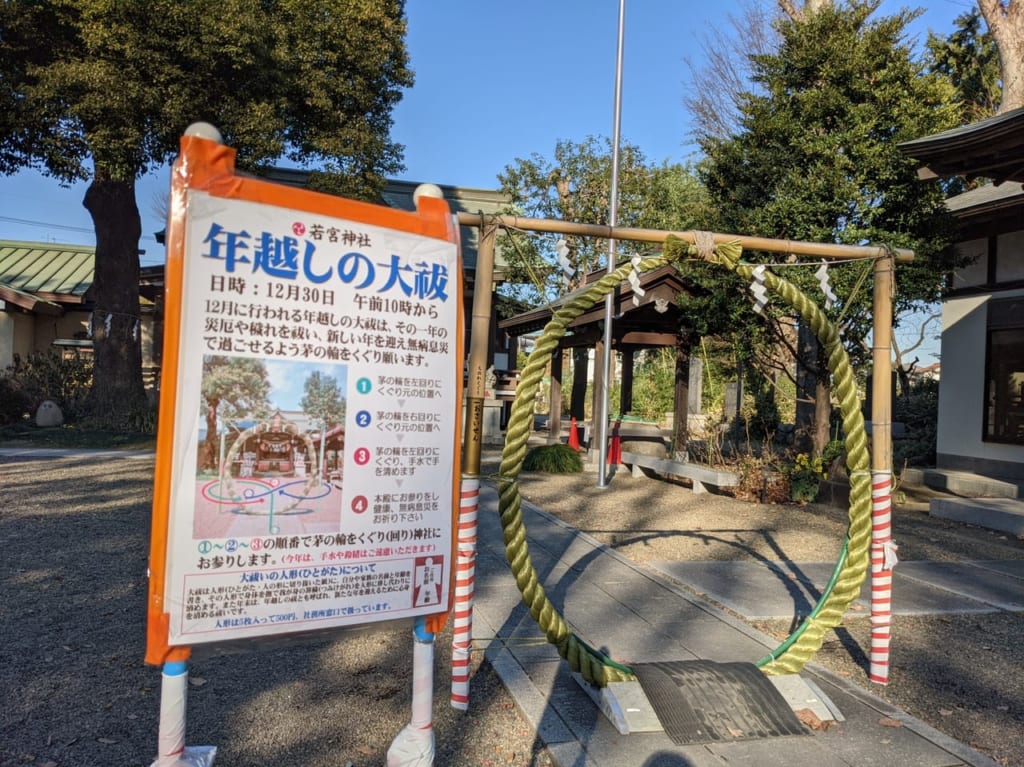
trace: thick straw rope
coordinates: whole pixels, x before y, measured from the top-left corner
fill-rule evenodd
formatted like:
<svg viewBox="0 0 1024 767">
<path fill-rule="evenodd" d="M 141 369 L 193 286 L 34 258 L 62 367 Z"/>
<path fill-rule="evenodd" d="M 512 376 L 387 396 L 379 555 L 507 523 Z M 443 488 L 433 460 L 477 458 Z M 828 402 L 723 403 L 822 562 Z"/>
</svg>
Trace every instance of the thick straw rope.
<svg viewBox="0 0 1024 767">
<path fill-rule="evenodd" d="M 618 286 L 635 266 L 630 263 L 608 274 L 554 312 L 523 369 L 511 413 L 499 471 L 499 510 L 508 560 L 525 604 L 549 641 L 576 672 L 591 683 L 602 687 L 611 682 L 635 679 L 630 670 L 579 639 L 547 597 L 531 559 L 525 533 L 518 482 L 533 418 L 534 398 L 548 361 L 568 325 Z M 757 663 L 767 673 L 796 673 L 821 647 L 825 631 L 838 625 L 847 608 L 858 595 L 867 570 L 871 527 L 871 496 L 867 440 L 852 370 L 835 328 L 824 315 L 797 287 L 770 272 L 764 273 L 766 286 L 799 312 L 814 331 L 826 351 L 843 419 L 851 484 L 848 534 L 831 580 L 809 617 L 778 647 Z M 665 242 L 663 255 L 642 259 L 635 269 L 643 272 L 696 257 L 731 269 L 749 280 L 754 267 L 740 263 L 741 247 L 736 241 L 716 246 L 709 233 L 695 232 L 695 246 L 671 236 Z"/>
</svg>

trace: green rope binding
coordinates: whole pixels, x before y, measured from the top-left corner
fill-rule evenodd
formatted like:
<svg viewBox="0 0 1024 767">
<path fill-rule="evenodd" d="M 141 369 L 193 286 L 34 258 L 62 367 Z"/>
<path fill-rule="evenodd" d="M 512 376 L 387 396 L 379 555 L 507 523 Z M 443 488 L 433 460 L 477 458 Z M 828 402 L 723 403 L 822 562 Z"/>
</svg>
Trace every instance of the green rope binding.
<svg viewBox="0 0 1024 767">
<path fill-rule="evenodd" d="M 548 598 L 533 566 L 526 538 L 518 481 L 532 424 L 534 398 L 549 359 L 568 325 L 622 283 L 634 266 L 626 264 L 573 297 L 553 314 L 524 366 L 511 411 L 499 472 L 499 509 L 507 558 L 525 604 L 551 644 L 556 646 L 561 657 L 588 682 L 603 688 L 610 682 L 635 680 L 631 671 L 578 638 Z M 857 597 L 867 570 L 871 527 L 871 502 L 866 433 L 850 364 L 837 332 L 824 314 L 797 287 L 767 271 L 764 284 L 797 310 L 814 331 L 826 351 L 842 413 L 851 483 L 848 533 L 830 581 L 811 614 L 783 643 L 757 663 L 767 673 L 796 673 L 820 649 L 825 631 L 838 625 L 851 602 Z M 742 250 L 737 242 L 722 244 L 701 253 L 697 247 L 669 235 L 662 255 L 642 259 L 636 268 L 640 273 L 698 256 L 727 267 L 750 280 L 754 267 L 739 262 Z"/>
</svg>

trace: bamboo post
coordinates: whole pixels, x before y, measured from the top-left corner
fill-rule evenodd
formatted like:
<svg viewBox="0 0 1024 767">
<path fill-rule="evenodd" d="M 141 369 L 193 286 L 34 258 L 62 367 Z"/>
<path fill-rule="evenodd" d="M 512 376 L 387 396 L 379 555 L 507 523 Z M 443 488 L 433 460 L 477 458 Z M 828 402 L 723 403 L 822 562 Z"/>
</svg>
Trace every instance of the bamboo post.
<svg viewBox="0 0 1024 767">
<path fill-rule="evenodd" d="M 466 391 L 467 408 L 464 438 L 464 450 L 463 473 L 477 477 L 480 471 L 486 370 L 489 345 L 494 258 L 497 227 L 494 222 L 482 220 L 481 215 L 471 217 L 472 224 L 480 227 L 479 240 L 474 285 L 468 365 L 468 379 Z"/>
<path fill-rule="evenodd" d="M 891 637 L 892 570 L 896 563 L 896 546 L 892 538 L 891 493 L 892 483 L 891 402 L 892 391 L 891 372 L 892 319 L 894 286 L 894 263 L 892 258 L 878 258 L 874 265 L 874 288 L 872 408 L 872 532 L 871 555 L 871 640 L 869 678 L 878 684 L 887 684 L 889 679 L 889 652 Z"/>
<path fill-rule="evenodd" d="M 484 224 L 479 218 L 475 220 L 480 229 L 473 298 L 466 404 L 463 473 L 461 483 L 456 559 L 455 595 L 453 616 L 451 705 L 458 710 L 468 710 L 472 631 L 472 610 L 474 586 L 477 529 L 486 369 L 489 346 L 494 256 L 497 226 Z"/>
<path fill-rule="evenodd" d="M 829 259 L 855 259 L 893 257 L 900 263 L 913 261 L 913 250 L 875 246 L 861 246 L 776 239 L 724 233 L 711 233 L 715 245 L 737 241 L 744 250 L 752 250 Z M 693 231 L 674 232 L 663 230 L 588 224 L 550 219 L 538 219 L 509 215 L 491 215 L 484 217 L 486 224 L 505 228 L 642 242 L 662 243 L 670 234 L 692 243 L 696 239 Z M 482 223 L 480 214 L 460 212 L 457 215 L 460 225 L 480 227 Z"/>
</svg>

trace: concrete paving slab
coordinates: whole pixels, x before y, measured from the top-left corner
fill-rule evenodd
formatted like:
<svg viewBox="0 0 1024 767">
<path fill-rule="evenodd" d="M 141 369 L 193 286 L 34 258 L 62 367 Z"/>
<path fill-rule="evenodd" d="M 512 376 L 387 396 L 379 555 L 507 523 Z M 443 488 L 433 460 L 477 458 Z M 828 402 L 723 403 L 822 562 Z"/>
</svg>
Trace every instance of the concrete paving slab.
<svg viewBox="0 0 1024 767">
<path fill-rule="evenodd" d="M 933 516 L 1004 532 L 1017 536 L 1024 536 L 1024 502 L 1016 498 L 956 498 L 952 499 L 931 499 L 928 513 Z"/>
<path fill-rule="evenodd" d="M 826 564 L 816 563 L 811 569 L 805 564 L 791 566 L 775 563 L 733 562 L 712 561 L 708 562 L 651 562 L 650 566 L 743 616 L 756 619 L 783 618 L 799 618 L 809 613 L 821 594 L 821 587 L 813 584 L 827 584 L 832 569 Z"/>
<path fill-rule="evenodd" d="M 823 722 L 832 721 L 844 721 L 845 717 L 835 704 L 826 696 L 819 686 L 797 674 L 785 674 L 768 677 L 771 682 L 794 711 L 809 709 Z"/>
<path fill-rule="evenodd" d="M 1022 580 L 1024 580 L 1024 560 L 975 560 L 970 563 L 976 567 L 994 571 Z"/>
<path fill-rule="evenodd" d="M 910 765 L 922 767 L 957 767 L 961 765 L 983 765 L 995 767 L 995 762 L 910 716 L 853 684 L 811 663 L 804 670 L 803 674 L 813 680 L 843 713 L 847 720 L 825 731 L 831 754 L 851 764 L 866 767 L 888 767 Z M 899 722 L 901 726 L 889 726 L 889 720 Z"/>
<path fill-rule="evenodd" d="M 788 736 L 755 741 L 707 744 L 707 749 L 732 767 L 737 766 L 760 767 L 765 764 L 780 765 L 805 765 L 816 767 L 848 767 L 849 762 L 834 754 L 821 743 L 807 744 L 808 737 Z"/>
<path fill-rule="evenodd" d="M 1024 591 L 1019 580 L 995 569 L 980 567 L 970 562 L 959 563 L 931 562 L 901 562 L 894 571 L 900 578 L 894 578 L 894 596 L 897 588 L 901 588 L 904 581 L 913 580 L 941 588 L 958 595 L 965 596 L 1000 609 L 1015 612 L 1024 611 Z"/>
<path fill-rule="evenodd" d="M 810 612 L 830 578 L 834 567 L 833 563 L 715 562 L 651 562 L 652 567 L 728 608 L 749 619 L 800 619 Z M 913 563 L 900 563 L 894 571 L 893 588 L 893 610 L 895 614 L 912 615 L 951 613 L 980 613 L 997 611 L 998 606 L 974 598 L 964 590 L 954 592 L 947 588 L 938 588 L 922 578 L 903 577 L 902 573 Z M 867 614 L 870 609 L 870 584 L 866 577 L 859 597 L 854 602 L 850 609 Z M 942 563 L 931 563 L 941 570 Z"/>
</svg>

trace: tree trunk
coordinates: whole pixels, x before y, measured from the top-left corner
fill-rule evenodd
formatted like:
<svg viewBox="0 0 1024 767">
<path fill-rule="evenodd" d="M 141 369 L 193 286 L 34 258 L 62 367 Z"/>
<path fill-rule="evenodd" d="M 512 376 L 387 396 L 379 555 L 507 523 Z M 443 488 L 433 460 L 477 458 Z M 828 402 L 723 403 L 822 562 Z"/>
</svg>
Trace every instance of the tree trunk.
<svg viewBox="0 0 1024 767">
<path fill-rule="evenodd" d="M 216 465 L 218 432 L 217 415 L 220 400 L 215 400 L 208 403 L 205 414 L 206 430 L 206 437 L 200 448 L 200 469 L 213 469 Z"/>
<path fill-rule="evenodd" d="M 816 13 L 825 7 L 830 7 L 832 4 L 832 0 L 805 0 L 802 6 L 792 0 L 778 0 L 779 7 L 792 21 L 804 21 L 808 16 Z"/>
<path fill-rule="evenodd" d="M 95 273 L 89 296 L 93 304 L 92 335 L 94 354 L 93 382 L 86 404 L 87 414 L 102 426 L 116 430 L 132 430 L 131 416 L 146 406 L 141 364 L 141 323 L 139 299 L 139 266 L 138 249 L 141 232 L 141 220 L 136 203 L 134 182 L 105 181 L 99 171 L 85 194 L 84 203 L 92 218 L 96 235 Z"/>
<path fill-rule="evenodd" d="M 814 368 L 819 344 L 812 330 L 806 322 L 798 323 L 797 339 L 796 402 L 794 432 L 795 446 L 800 453 L 813 449 L 814 435 L 816 431 L 816 421 L 815 417 L 817 397 L 817 376 Z"/>
<path fill-rule="evenodd" d="M 827 379 L 818 380 L 815 387 L 814 429 L 812 443 L 813 455 L 817 456 L 822 454 L 831 437 L 831 388 L 830 383 Z"/>
<path fill-rule="evenodd" d="M 1024 4 L 1019 0 L 1011 0 L 1007 2 L 1000 0 L 979 0 L 978 5 L 999 52 L 1002 96 L 998 112 L 1003 113 L 1024 106 Z"/>
</svg>

